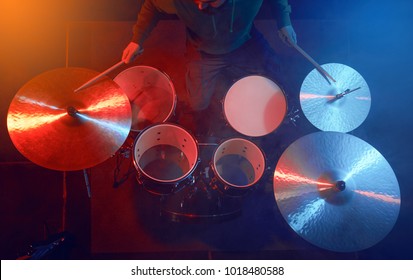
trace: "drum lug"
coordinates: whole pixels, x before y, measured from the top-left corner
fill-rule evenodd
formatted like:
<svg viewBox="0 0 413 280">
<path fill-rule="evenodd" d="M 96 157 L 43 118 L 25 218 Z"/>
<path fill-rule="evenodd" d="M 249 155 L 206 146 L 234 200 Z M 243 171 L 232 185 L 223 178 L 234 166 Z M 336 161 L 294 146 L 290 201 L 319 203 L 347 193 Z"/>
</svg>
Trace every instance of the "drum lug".
<svg viewBox="0 0 413 280">
<path fill-rule="evenodd" d="M 210 186 L 212 190 L 219 190 L 219 185 L 218 187 L 217 182 L 218 180 L 214 177 L 212 177 L 210 181 L 209 186 Z"/>
<path fill-rule="evenodd" d="M 293 107 L 292 106 L 290 114 L 289 112 L 288 115 L 288 119 L 285 121 L 292 124 L 295 126 L 297 126 L 297 122 L 300 118 L 300 110 Z"/>
<path fill-rule="evenodd" d="M 221 192 L 219 188 L 216 184 L 214 184 L 210 186 L 212 190 Z"/>
<path fill-rule="evenodd" d="M 143 186 L 143 184 L 144 184 L 142 179 L 141 176 L 140 172 L 137 172 L 136 179 L 137 183 L 141 186 Z"/>
<path fill-rule="evenodd" d="M 195 184 L 196 180 L 195 181 L 195 176 L 191 175 L 190 182 L 191 185 Z"/>
</svg>

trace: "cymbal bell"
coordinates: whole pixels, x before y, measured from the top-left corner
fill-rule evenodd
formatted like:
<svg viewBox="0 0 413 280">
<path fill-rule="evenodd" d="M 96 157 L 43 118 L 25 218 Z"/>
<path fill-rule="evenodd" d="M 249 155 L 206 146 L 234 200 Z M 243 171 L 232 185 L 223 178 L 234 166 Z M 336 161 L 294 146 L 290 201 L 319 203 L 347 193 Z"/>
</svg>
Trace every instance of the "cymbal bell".
<svg viewBox="0 0 413 280">
<path fill-rule="evenodd" d="M 10 104 L 7 119 L 8 132 L 13 143 L 19 152 L 32 162 L 43 167 L 55 170 L 68 171 L 89 168 L 102 162 L 110 157 L 119 149 L 126 139 L 129 133 L 131 124 L 131 112 L 129 100 L 117 84 L 109 78 L 105 78 L 85 89 L 75 93 L 75 89 L 98 74 L 97 72 L 88 69 L 78 68 L 58 68 L 41 74 L 28 81 L 17 93 Z"/>
<path fill-rule="evenodd" d="M 328 250 L 342 252 L 352 252 L 369 248 L 383 239 L 392 229 L 398 217 L 401 200 L 397 179 L 390 165 L 381 154 L 366 142 L 354 136 L 338 132 L 317 132 L 302 137 L 291 144 L 284 152 L 280 158 L 275 169 L 273 183 L 274 193 L 277 205 L 282 215 L 288 224 L 296 233 L 309 242 L 317 246 Z"/>
<path fill-rule="evenodd" d="M 323 131 L 349 132 L 357 128 L 364 122 L 368 115 L 371 104 L 371 99 L 369 87 L 363 77 L 356 71 L 350 67 L 342 64 L 335 63 L 323 64 L 322 68 L 328 72 L 335 78 L 336 82 L 329 83 L 316 69 L 312 70 L 305 78 L 300 89 L 300 102 L 302 110 L 307 119 L 316 127 Z"/>
</svg>

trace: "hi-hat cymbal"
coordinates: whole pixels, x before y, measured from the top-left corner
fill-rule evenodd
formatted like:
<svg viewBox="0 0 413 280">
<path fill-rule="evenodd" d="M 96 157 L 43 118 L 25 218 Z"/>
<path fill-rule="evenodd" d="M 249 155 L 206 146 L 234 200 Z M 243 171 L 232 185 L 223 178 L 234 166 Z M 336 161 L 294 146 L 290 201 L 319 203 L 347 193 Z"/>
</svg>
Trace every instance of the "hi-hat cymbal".
<svg viewBox="0 0 413 280">
<path fill-rule="evenodd" d="M 105 78 L 83 90 L 75 93 L 75 89 L 98 74 L 94 71 L 81 68 L 59 68 L 38 75 L 24 85 L 16 94 L 9 107 L 7 122 L 9 134 L 13 143 L 19 152 L 34 163 L 50 169 L 66 171 L 83 169 L 91 167 L 100 163 L 112 156 L 123 144 L 129 133 L 131 125 L 131 112 L 129 100 L 119 86 L 109 78 Z"/>
<path fill-rule="evenodd" d="M 371 100 L 369 88 L 366 82 L 360 74 L 352 68 L 342 64 L 334 63 L 321 65 L 336 81 L 330 83 L 315 69 L 310 72 L 303 81 L 300 92 L 300 101 L 303 112 L 306 117 L 314 126 L 323 131 L 350 132 L 362 124 L 366 118 L 370 110 Z"/>
<path fill-rule="evenodd" d="M 338 132 L 317 132 L 305 136 L 292 143 L 281 156 L 275 170 L 273 183 L 275 199 L 281 213 L 287 222 L 296 233 L 309 242 L 324 249 L 341 252 L 352 252 L 369 248 L 383 239 L 393 227 L 397 219 L 400 208 L 400 192 L 397 179 L 390 165 L 381 154 L 366 142 L 354 136 Z"/>
</svg>

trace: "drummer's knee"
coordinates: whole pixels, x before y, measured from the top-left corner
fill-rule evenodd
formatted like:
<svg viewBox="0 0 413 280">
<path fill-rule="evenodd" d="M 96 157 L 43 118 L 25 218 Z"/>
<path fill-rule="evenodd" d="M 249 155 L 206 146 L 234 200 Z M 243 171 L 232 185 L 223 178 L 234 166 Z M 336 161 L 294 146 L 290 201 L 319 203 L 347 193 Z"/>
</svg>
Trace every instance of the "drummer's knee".
<svg viewBox="0 0 413 280">
<path fill-rule="evenodd" d="M 191 110 L 197 112 L 202 111 L 208 108 L 209 104 L 210 104 L 210 100 L 205 98 L 190 98 L 188 104 Z"/>
</svg>

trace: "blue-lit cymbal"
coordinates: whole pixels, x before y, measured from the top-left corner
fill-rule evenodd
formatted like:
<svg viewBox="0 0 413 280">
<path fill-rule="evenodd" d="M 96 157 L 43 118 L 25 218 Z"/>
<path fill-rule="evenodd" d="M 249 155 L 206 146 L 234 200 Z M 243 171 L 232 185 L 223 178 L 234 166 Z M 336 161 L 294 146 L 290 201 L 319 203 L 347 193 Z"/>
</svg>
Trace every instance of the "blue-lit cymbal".
<svg viewBox="0 0 413 280">
<path fill-rule="evenodd" d="M 317 246 L 328 250 L 340 252 L 354 252 L 368 248 L 378 243 L 391 231 L 398 217 L 401 202 L 398 181 L 390 165 L 382 155 L 366 142 L 354 136 L 338 132 L 317 132 L 302 137 L 291 144 L 281 156 L 275 170 L 273 181 L 274 193 L 277 205 L 285 220 L 296 233 L 309 242 Z"/>
<path fill-rule="evenodd" d="M 17 150 L 24 156 L 36 164 L 50 169 L 66 171 L 83 169 L 91 167 L 100 163 L 112 156 L 119 149 L 126 139 L 130 131 L 131 123 L 131 110 L 129 101 L 126 95 L 115 82 L 108 78 L 104 78 L 87 88 L 75 93 L 75 89 L 100 73 L 91 70 L 80 68 L 60 68 L 40 74 L 26 83 L 17 93 L 10 105 L 7 120 L 7 124 L 10 137 Z"/>
<path fill-rule="evenodd" d="M 322 68 L 332 76 L 336 82 L 328 81 L 315 69 L 310 72 L 304 80 L 300 90 L 300 101 L 302 110 L 307 119 L 316 127 L 323 131 L 350 132 L 362 124 L 368 115 L 371 104 L 371 100 L 369 88 L 366 82 L 360 74 L 350 67 L 342 64 L 335 63 L 323 64 Z"/>
</svg>

